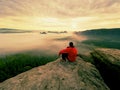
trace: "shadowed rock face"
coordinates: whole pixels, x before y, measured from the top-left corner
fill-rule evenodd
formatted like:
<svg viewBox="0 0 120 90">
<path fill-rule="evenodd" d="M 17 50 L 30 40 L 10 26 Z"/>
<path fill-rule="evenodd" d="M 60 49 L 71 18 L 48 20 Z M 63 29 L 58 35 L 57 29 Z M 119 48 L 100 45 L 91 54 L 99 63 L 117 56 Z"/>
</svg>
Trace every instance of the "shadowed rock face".
<svg viewBox="0 0 120 90">
<path fill-rule="evenodd" d="M 110 88 L 112 90 L 118 90 L 120 89 L 119 84 L 120 86 L 120 50 L 114 49 L 98 49 L 91 53 L 92 57 L 94 60 L 94 64 L 95 64 L 97 68 L 100 72 L 103 78 L 106 83 Z"/>
<path fill-rule="evenodd" d="M 7 80 L 1 83 L 0 84 L 0 90 L 109 90 L 109 89 L 104 82 L 95 66 L 89 63 L 79 59 L 77 59 L 77 61 L 73 63 L 67 62 L 60 62 L 60 59 L 59 59 L 55 61 L 47 64 L 43 66 L 37 67 L 33 69 L 18 75 L 17 76 Z"/>
</svg>

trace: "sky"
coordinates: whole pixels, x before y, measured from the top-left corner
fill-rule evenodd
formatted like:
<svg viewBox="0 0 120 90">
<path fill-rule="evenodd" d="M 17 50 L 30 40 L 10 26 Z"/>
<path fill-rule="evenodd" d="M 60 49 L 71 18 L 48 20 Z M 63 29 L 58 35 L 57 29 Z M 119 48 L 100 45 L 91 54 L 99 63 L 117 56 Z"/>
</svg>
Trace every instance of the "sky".
<svg viewBox="0 0 120 90">
<path fill-rule="evenodd" d="M 0 28 L 12 28 L 16 29 L 33 30 L 44 30 L 57 31 L 61 30 L 76 31 L 80 31 L 92 29 L 103 28 L 119 28 L 120 26 L 120 0 L 0 0 Z"/>
</svg>

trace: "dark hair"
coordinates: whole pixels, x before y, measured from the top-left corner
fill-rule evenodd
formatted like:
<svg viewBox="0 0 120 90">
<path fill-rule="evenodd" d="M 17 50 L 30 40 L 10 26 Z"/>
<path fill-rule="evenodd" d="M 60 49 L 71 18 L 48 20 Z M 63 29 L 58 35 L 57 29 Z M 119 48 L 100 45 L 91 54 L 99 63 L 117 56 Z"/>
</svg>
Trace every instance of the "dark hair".
<svg viewBox="0 0 120 90">
<path fill-rule="evenodd" d="M 69 42 L 69 46 L 72 47 L 74 47 L 73 42 Z"/>
</svg>

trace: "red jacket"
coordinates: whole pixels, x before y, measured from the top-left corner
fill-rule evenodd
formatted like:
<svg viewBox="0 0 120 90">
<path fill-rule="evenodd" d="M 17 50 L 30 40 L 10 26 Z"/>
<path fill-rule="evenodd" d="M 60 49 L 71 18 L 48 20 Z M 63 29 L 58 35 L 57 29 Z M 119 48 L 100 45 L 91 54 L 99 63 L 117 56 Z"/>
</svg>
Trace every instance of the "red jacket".
<svg viewBox="0 0 120 90">
<path fill-rule="evenodd" d="M 59 54 L 59 55 L 63 53 L 68 53 L 68 59 L 70 62 L 74 62 L 76 60 L 77 54 L 77 49 L 74 47 L 67 47 L 67 48 L 60 51 Z"/>
</svg>

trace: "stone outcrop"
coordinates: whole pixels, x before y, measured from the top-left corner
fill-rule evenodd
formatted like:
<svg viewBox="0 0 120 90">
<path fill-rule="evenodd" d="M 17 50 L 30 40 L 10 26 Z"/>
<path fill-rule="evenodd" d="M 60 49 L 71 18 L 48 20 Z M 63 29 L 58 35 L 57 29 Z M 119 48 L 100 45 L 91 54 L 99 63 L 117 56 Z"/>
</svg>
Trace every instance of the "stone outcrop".
<svg viewBox="0 0 120 90">
<path fill-rule="evenodd" d="M 91 54 L 94 61 L 94 66 L 95 64 L 97 68 L 100 72 L 105 82 L 111 89 L 112 90 L 119 90 L 120 88 L 119 86 L 120 82 L 120 50 L 114 49 L 98 49 L 93 52 Z"/>
<path fill-rule="evenodd" d="M 0 84 L 0 90 L 110 90 L 104 82 L 99 72 L 95 67 L 95 66 L 88 62 L 83 61 L 83 60 L 78 57 L 77 61 L 73 63 L 67 62 L 60 62 L 60 59 L 57 60 L 53 62 L 47 64 L 43 66 L 41 66 L 34 68 L 33 69 L 18 75 L 5 81 L 1 83 Z"/>
</svg>

